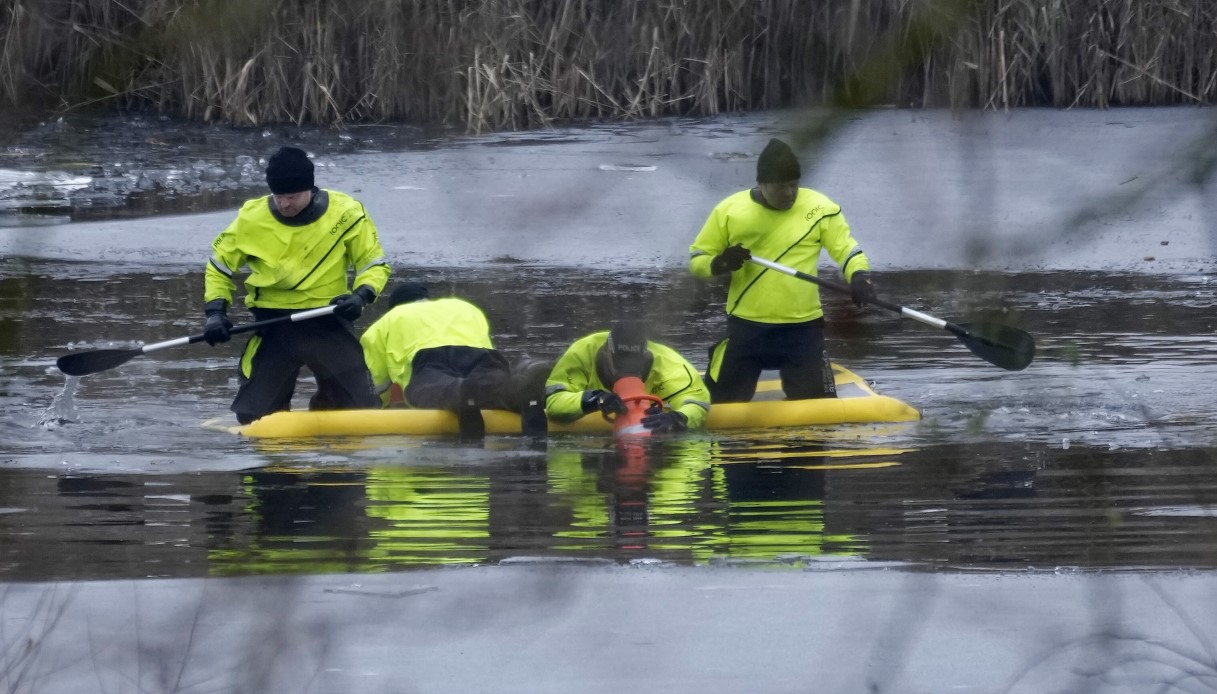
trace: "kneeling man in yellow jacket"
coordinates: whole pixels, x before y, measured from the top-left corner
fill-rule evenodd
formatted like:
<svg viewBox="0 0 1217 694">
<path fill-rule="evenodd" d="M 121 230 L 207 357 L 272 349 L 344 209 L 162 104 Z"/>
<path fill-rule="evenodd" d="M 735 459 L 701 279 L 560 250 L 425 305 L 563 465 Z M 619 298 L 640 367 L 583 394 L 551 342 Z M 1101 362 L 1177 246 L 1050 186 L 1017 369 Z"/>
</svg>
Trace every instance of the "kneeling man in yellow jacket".
<svg viewBox="0 0 1217 694">
<path fill-rule="evenodd" d="M 494 348 L 486 315 L 474 304 L 456 297 L 430 299 L 427 286 L 416 283 L 402 283 L 390 293 L 391 309 L 366 330 L 360 340 L 376 391 L 384 405 L 403 404 L 411 408 L 452 410 L 460 417 L 462 435 L 480 437 L 484 432 L 480 409 L 520 410 L 512 385 L 510 365 L 504 356 Z"/>
</svg>

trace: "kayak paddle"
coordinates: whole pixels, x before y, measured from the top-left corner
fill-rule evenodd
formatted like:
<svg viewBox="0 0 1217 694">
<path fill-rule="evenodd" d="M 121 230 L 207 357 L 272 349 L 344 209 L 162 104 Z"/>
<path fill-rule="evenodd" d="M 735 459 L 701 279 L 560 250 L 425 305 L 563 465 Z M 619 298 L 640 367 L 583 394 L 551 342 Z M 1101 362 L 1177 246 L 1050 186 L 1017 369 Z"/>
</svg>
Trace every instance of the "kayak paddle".
<svg viewBox="0 0 1217 694">
<path fill-rule="evenodd" d="M 71 376 L 82 376 L 114 368 L 140 355 L 172 347 L 201 342 L 205 340 L 203 333 L 156 343 L 133 349 L 110 349 L 94 350 L 64 355 L 57 360 L 57 367 L 65 374 Z M 335 306 L 331 305 L 320 308 L 303 311 L 284 316 L 233 327 L 229 330 L 230 334 L 249 332 L 280 323 L 301 321 L 334 313 Z"/>
<path fill-rule="evenodd" d="M 868 302 L 935 327 L 942 328 L 953 334 L 975 355 L 1003 369 L 1014 371 L 1023 370 L 1032 362 L 1035 352 L 1035 341 L 1029 333 L 1011 326 L 988 322 L 979 322 L 964 324 L 955 324 L 918 311 L 876 298 Z M 811 275 L 766 259 L 753 256 L 749 260 L 754 263 L 844 294 L 852 294 L 850 287 Z"/>
</svg>

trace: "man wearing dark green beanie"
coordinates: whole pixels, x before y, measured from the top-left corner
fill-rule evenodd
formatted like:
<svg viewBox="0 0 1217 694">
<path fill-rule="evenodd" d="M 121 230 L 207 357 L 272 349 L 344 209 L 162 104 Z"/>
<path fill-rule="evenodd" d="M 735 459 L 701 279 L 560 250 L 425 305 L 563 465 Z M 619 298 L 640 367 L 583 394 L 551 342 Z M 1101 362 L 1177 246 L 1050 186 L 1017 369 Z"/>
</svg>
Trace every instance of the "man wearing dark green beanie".
<svg viewBox="0 0 1217 694">
<path fill-rule="evenodd" d="M 729 274 L 731 278 L 727 299 L 727 337 L 712 348 L 705 379 L 713 402 L 747 402 L 753 397 L 762 370 L 778 369 L 787 399 L 836 397 L 833 371 L 824 347 L 824 318 L 817 285 L 747 262 L 753 253 L 815 276 L 822 249 L 836 262 L 852 289 L 853 299 L 859 308 L 875 298 L 869 261 L 855 240 L 839 206 L 820 192 L 798 185 L 803 174 L 797 156 L 785 142 L 772 138 L 757 159 L 757 186 L 731 195 L 716 206 L 691 246 L 690 268 L 694 275 L 703 278 Z"/>
</svg>

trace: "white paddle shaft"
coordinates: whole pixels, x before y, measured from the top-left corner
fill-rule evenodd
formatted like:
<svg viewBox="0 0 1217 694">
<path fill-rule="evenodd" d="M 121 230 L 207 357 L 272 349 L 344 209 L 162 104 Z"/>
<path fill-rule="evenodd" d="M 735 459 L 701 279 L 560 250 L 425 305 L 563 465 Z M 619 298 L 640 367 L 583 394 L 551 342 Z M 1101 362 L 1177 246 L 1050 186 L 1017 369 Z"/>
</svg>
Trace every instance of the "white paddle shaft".
<svg viewBox="0 0 1217 694">
<path fill-rule="evenodd" d="M 748 259 L 754 263 L 785 274 L 809 281 L 813 283 L 843 292 L 847 292 L 849 288 L 822 280 L 815 276 L 764 258 L 752 256 Z M 947 322 L 943 320 L 903 306 L 891 306 L 898 309 L 901 314 L 937 328 L 946 328 Z"/>
<path fill-rule="evenodd" d="M 272 319 L 247 326 L 242 326 L 247 328 L 251 327 L 256 328 L 272 322 L 279 322 L 285 319 L 291 322 L 295 322 L 332 314 L 336 308 L 333 304 L 328 306 L 297 312 L 279 319 Z M 192 343 L 192 337 L 188 336 L 142 346 L 141 352 L 145 354 L 173 347 Z"/>
</svg>

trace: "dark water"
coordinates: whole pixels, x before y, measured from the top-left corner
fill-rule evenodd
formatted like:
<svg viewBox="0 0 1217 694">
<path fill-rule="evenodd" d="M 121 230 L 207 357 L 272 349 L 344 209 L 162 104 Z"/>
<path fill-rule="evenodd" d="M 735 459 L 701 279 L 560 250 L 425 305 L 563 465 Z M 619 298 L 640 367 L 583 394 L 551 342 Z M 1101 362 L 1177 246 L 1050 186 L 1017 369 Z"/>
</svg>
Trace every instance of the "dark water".
<svg viewBox="0 0 1217 694">
<path fill-rule="evenodd" d="M 1026 372 L 1003 372 L 971 354 L 946 332 L 825 295 L 832 358 L 923 412 L 918 423 L 693 434 L 622 450 L 604 437 L 555 436 L 541 449 L 518 437 L 490 437 L 482 446 L 424 437 L 265 442 L 206 431 L 200 422 L 227 413 L 239 343 L 169 349 L 83 379 L 66 379 L 53 365 L 62 353 L 159 341 L 198 332 L 206 246 L 240 199 L 258 192 L 259 158 L 285 138 L 306 144 L 335 188 L 357 191 L 374 212 L 397 279 L 418 279 L 483 305 L 504 352 L 555 358 L 569 342 L 624 313 L 645 313 L 667 341 L 700 366 L 722 328 L 723 286 L 690 280 L 682 258 L 711 204 L 748 180 L 754 154 L 782 125 L 767 116 L 667 122 L 463 139 L 399 129 L 307 132 L 225 130 L 148 120 L 50 121 L 7 134 L 0 189 L 0 389 L 0 580 L 405 570 L 431 566 L 550 560 L 767 566 L 896 566 L 922 570 L 1217 567 L 1217 343 L 1217 285 L 1213 278 L 1212 184 L 1172 153 L 1201 156 L 1192 139 L 1210 127 L 1194 110 L 1026 113 L 974 120 L 931 114 L 881 113 L 856 122 L 806 168 L 844 205 L 876 266 L 882 296 L 945 319 L 1008 322 L 1036 335 L 1038 358 Z"/>
<path fill-rule="evenodd" d="M 888 563 L 919 569 L 1217 567 L 1217 468 L 1212 383 L 1217 382 L 1217 350 L 1212 346 L 1213 289 L 1196 278 L 1090 273 L 997 273 L 897 272 L 882 274 L 884 294 L 955 321 L 986 316 L 1019 325 L 1038 337 L 1040 356 L 1025 372 L 1004 372 L 973 356 L 945 332 L 826 296 L 832 357 L 923 412 L 920 423 L 695 434 L 622 450 L 604 437 L 556 436 L 539 449 L 520 437 L 491 437 L 480 446 L 443 438 L 390 437 L 310 441 L 250 441 L 202 430 L 200 421 L 225 413 L 234 386 L 235 345 L 177 347 L 80 380 L 67 380 L 52 365 L 66 351 L 164 340 L 199 330 L 200 273 L 183 270 L 159 273 L 9 259 L 3 265 L 0 485 L 0 579 L 25 579 L 403 570 L 438 565 L 550 559 L 794 567 Z M 697 284 L 678 271 L 591 272 L 572 268 L 519 268 L 507 265 L 478 268 L 397 267 L 397 273 L 470 298 L 486 307 L 502 350 L 550 357 L 615 313 L 647 299 L 665 340 L 699 363 L 721 326 L 721 286 Z"/>
</svg>

